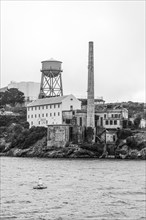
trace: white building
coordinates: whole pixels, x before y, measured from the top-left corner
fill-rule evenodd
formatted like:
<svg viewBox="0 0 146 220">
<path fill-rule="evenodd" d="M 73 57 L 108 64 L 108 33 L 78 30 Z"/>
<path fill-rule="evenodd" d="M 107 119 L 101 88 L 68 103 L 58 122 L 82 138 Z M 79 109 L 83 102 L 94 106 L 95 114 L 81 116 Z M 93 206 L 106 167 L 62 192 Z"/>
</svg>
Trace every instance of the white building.
<svg viewBox="0 0 146 220">
<path fill-rule="evenodd" d="M 142 128 L 146 128 L 146 120 L 142 118 L 140 122 L 140 123 L 139 127 Z"/>
<path fill-rule="evenodd" d="M 35 126 L 44 126 L 56 124 L 63 124 L 63 120 L 62 113 L 63 111 L 67 111 L 72 110 L 81 109 L 81 103 L 75 96 L 71 95 L 66 95 L 68 96 L 62 96 L 49 98 L 39 99 L 36 100 L 27 105 L 27 121 L 29 122 L 30 126 L 30 127 Z"/>
<path fill-rule="evenodd" d="M 32 101 L 37 99 L 40 91 L 40 83 L 34 82 L 17 82 L 11 81 L 7 88 L 9 89 L 12 88 L 16 88 L 20 91 L 24 93 L 25 99 L 28 101 Z"/>
</svg>

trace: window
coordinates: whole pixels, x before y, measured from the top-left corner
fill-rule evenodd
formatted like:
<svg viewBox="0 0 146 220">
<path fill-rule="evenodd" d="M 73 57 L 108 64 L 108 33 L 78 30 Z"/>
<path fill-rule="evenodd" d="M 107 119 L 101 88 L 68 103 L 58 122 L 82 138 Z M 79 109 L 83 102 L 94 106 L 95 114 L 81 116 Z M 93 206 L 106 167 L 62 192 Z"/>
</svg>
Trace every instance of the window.
<svg viewBox="0 0 146 220">
<path fill-rule="evenodd" d="M 114 120 L 114 125 L 117 125 L 117 120 Z"/>
<path fill-rule="evenodd" d="M 56 105 L 54 103 L 54 108 L 56 108 Z"/>
<path fill-rule="evenodd" d="M 71 110 L 73 110 L 73 106 L 71 104 L 70 109 Z"/>
<path fill-rule="evenodd" d="M 54 111 L 54 117 L 56 115 Z"/>
<path fill-rule="evenodd" d="M 48 113 L 46 113 L 46 117 L 48 117 Z"/>
<path fill-rule="evenodd" d="M 70 100 L 73 101 L 72 97 Z"/>
<path fill-rule="evenodd" d="M 108 125 L 108 120 L 106 120 L 106 125 Z"/>
<path fill-rule="evenodd" d="M 48 109 L 48 105 L 46 105 L 46 109 Z"/>
<path fill-rule="evenodd" d="M 106 119 L 106 114 L 104 114 L 104 119 Z"/>
<path fill-rule="evenodd" d="M 50 110 L 52 107 L 52 105 L 50 105 Z"/>
<path fill-rule="evenodd" d="M 37 107 L 35 107 L 35 110 L 37 110 Z"/>
<path fill-rule="evenodd" d="M 29 119 L 29 114 L 28 117 Z"/>
<path fill-rule="evenodd" d="M 50 113 L 50 116 L 52 116 L 52 113 Z"/>
<path fill-rule="evenodd" d="M 35 115 L 35 119 L 37 117 L 36 113 Z"/>
<path fill-rule="evenodd" d="M 33 125 L 33 122 L 31 120 L 31 125 Z"/>
<path fill-rule="evenodd" d="M 44 106 L 42 106 L 42 109 L 44 109 Z"/>
<path fill-rule="evenodd" d="M 37 116 L 40 117 L 40 114 Z"/>
<path fill-rule="evenodd" d="M 44 114 L 42 114 L 42 117 L 44 117 Z"/>
<path fill-rule="evenodd" d="M 60 116 L 60 112 L 58 112 L 58 116 Z"/>
<path fill-rule="evenodd" d="M 31 107 L 31 110 L 33 110 L 33 107 Z"/>
<path fill-rule="evenodd" d="M 46 124 L 48 124 L 48 121 L 46 119 Z"/>
<path fill-rule="evenodd" d="M 30 110 L 29 106 L 28 108 L 28 112 Z"/>
<path fill-rule="evenodd" d="M 119 115 L 115 114 L 115 118 L 119 117 L 117 116 Z"/>
<path fill-rule="evenodd" d="M 31 118 L 33 118 L 33 115 L 31 115 Z"/>
<path fill-rule="evenodd" d="M 60 104 L 58 104 L 58 108 L 60 108 Z"/>
<path fill-rule="evenodd" d="M 40 124 L 40 120 L 38 123 Z"/>
<path fill-rule="evenodd" d="M 81 127 L 82 125 L 82 117 L 80 117 L 80 123 L 79 121 Z"/>
<path fill-rule="evenodd" d="M 113 125 L 113 121 L 111 119 L 110 121 L 110 125 Z"/>
<path fill-rule="evenodd" d="M 114 117 L 113 113 L 112 115 L 112 119 Z"/>
</svg>

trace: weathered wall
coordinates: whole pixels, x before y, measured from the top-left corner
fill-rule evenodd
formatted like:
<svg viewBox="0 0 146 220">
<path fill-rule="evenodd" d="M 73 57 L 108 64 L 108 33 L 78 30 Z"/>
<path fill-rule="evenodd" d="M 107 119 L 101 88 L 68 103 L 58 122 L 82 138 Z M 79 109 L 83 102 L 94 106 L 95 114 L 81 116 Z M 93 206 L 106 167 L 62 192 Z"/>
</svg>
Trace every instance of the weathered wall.
<svg viewBox="0 0 146 220">
<path fill-rule="evenodd" d="M 49 127 L 48 125 L 47 138 L 47 147 L 53 147 L 51 146 L 60 147 L 65 147 L 66 144 L 69 140 L 69 126 L 65 125 L 50 125 Z"/>
</svg>

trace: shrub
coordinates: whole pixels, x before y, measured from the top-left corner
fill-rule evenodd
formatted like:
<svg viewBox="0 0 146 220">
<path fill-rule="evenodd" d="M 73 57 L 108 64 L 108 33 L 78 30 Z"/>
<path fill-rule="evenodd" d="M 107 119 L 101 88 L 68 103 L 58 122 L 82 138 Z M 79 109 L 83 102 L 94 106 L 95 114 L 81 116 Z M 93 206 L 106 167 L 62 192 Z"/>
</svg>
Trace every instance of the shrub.
<svg viewBox="0 0 146 220">
<path fill-rule="evenodd" d="M 29 129 L 24 129 L 20 134 L 16 136 L 16 135 L 13 136 L 12 143 L 12 148 L 15 147 L 22 149 L 24 149 L 28 148 L 39 140 L 43 138 L 43 137 L 47 135 L 47 128 L 41 127 L 32 127 Z"/>
</svg>

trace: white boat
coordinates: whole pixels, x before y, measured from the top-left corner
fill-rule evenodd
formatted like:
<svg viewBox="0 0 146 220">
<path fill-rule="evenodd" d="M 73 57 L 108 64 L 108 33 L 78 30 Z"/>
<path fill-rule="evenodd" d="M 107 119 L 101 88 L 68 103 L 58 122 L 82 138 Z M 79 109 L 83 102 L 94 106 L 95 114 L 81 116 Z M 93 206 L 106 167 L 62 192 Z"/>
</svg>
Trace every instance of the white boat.
<svg viewBox="0 0 146 220">
<path fill-rule="evenodd" d="M 47 187 L 48 186 L 40 185 L 36 185 L 38 186 L 34 186 L 33 189 L 46 189 Z"/>
<path fill-rule="evenodd" d="M 35 189 L 46 189 L 48 187 L 46 186 L 42 183 L 42 181 L 40 177 L 37 185 L 32 188 Z"/>
</svg>

